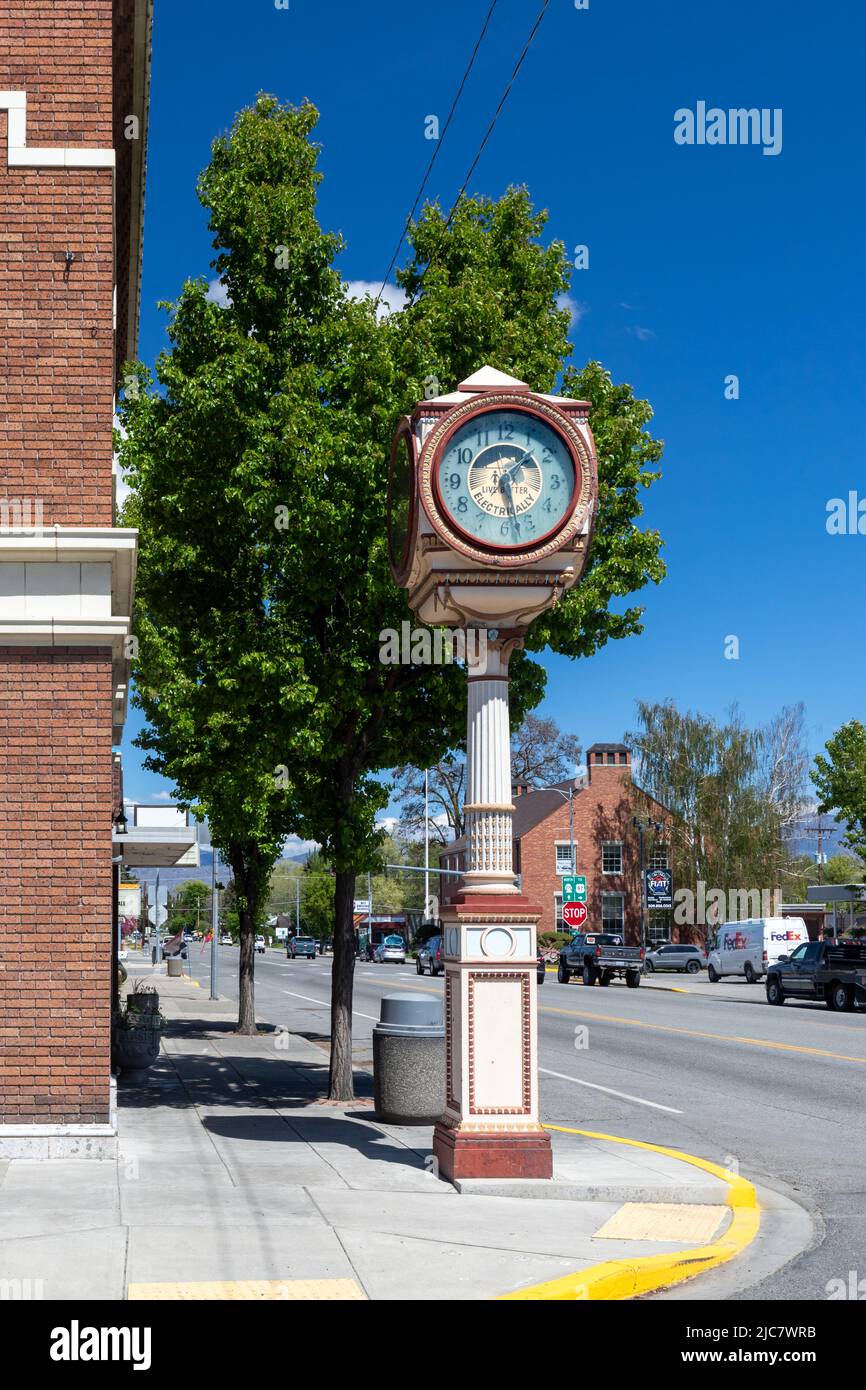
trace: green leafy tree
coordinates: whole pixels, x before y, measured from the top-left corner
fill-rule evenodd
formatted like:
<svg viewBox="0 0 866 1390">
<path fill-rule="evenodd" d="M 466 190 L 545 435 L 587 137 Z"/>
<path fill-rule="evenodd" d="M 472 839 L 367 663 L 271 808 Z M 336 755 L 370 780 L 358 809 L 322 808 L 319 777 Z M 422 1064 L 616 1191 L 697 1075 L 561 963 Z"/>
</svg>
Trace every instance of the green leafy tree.
<svg viewBox="0 0 866 1390">
<path fill-rule="evenodd" d="M 537 623 L 512 669 L 512 706 L 516 724 L 544 693 L 544 669 L 529 654 L 546 646 L 575 658 L 642 629 L 640 607 L 615 604 L 663 575 L 658 533 L 640 529 L 641 493 L 655 481 L 662 447 L 647 431 L 652 411 L 596 363 L 567 371 L 569 315 L 559 302 L 570 281 L 565 246 L 541 241 L 546 221 L 523 189 L 509 189 L 501 199 L 465 198 L 449 224 L 438 207 L 427 207 L 410 233 L 409 262 L 399 275 L 407 307 L 382 319 L 371 302 L 349 299 L 331 263 L 343 245 L 316 220 L 316 111 L 261 97 L 217 142 L 199 184 L 228 304 L 210 303 L 203 282 L 188 282 L 172 312 L 169 350 L 156 363 L 157 390 L 143 373 L 123 404 L 124 463 L 130 470 L 144 553 L 138 617 L 141 657 L 135 671 L 149 727 L 143 739 L 155 766 L 207 812 L 215 841 L 233 864 L 241 918 L 241 1027 L 252 1028 L 252 932 L 280 842 L 291 832 L 319 843 L 335 873 L 330 1092 L 338 1100 L 352 1097 L 351 1027 L 354 942 L 352 914 L 356 875 L 376 868 L 379 816 L 389 797 L 382 774 L 399 765 L 432 766 L 463 739 L 466 683 L 459 667 L 388 667 L 379 661 L 379 633 L 411 617 L 388 569 L 385 530 L 388 450 L 395 423 L 435 382 L 446 392 L 487 361 L 540 389 L 588 398 L 599 451 L 601 493 L 595 544 L 584 583 Z"/>
<path fill-rule="evenodd" d="M 169 923 L 173 929 L 192 927 L 199 928 L 203 920 L 208 923 L 207 913 L 210 903 L 210 886 L 198 880 L 189 880 L 179 886 L 169 900 Z"/>
<path fill-rule="evenodd" d="M 843 725 L 825 745 L 827 756 L 819 755 L 815 758 L 812 780 L 820 798 L 819 813 L 836 812 L 846 825 L 846 834 L 842 842 L 861 858 L 866 857 L 866 727 L 856 719 Z"/>
<path fill-rule="evenodd" d="M 749 729 L 734 708 L 723 724 L 693 711 L 681 712 L 672 701 L 659 703 L 637 702 L 638 728 L 625 736 L 635 757 L 640 793 L 650 799 L 644 809 L 651 815 L 658 802 L 673 814 L 670 827 L 672 868 L 677 886 L 695 891 L 699 881 L 727 893 L 732 890 L 771 889 L 786 882 L 789 860 L 782 833 L 801 807 L 805 764 L 801 707 L 793 707 L 762 728 Z"/>
</svg>

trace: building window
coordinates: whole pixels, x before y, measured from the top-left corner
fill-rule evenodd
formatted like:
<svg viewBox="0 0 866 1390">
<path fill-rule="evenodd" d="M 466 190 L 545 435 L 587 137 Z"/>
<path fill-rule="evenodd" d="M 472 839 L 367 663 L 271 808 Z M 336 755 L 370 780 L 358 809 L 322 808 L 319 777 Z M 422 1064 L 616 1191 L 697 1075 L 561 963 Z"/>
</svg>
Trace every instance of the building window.
<svg viewBox="0 0 866 1390">
<path fill-rule="evenodd" d="M 624 895 L 620 893 L 602 893 L 601 898 L 602 931 L 619 934 L 624 934 Z"/>
<path fill-rule="evenodd" d="M 567 930 L 563 921 L 562 913 L 563 909 L 562 893 L 556 893 L 554 896 L 554 902 L 555 930 L 558 932 L 564 932 Z"/>
<path fill-rule="evenodd" d="M 571 851 L 571 847 L 569 842 L 556 842 L 555 846 L 556 866 L 556 872 L 558 875 L 571 874 L 573 870 Z M 575 843 L 575 857 L 577 847 Z"/>
<path fill-rule="evenodd" d="M 602 847 L 602 873 L 607 874 L 622 874 L 622 844 L 618 842 L 603 842 Z"/>
<path fill-rule="evenodd" d="M 670 939 L 670 930 L 664 921 L 659 921 L 656 914 L 654 912 L 650 917 L 648 925 L 648 938 L 651 945 L 668 942 Z"/>
<path fill-rule="evenodd" d="M 649 868 L 653 870 L 660 869 L 669 869 L 670 865 L 669 847 L 665 845 L 658 845 L 653 847 L 650 857 Z"/>
</svg>

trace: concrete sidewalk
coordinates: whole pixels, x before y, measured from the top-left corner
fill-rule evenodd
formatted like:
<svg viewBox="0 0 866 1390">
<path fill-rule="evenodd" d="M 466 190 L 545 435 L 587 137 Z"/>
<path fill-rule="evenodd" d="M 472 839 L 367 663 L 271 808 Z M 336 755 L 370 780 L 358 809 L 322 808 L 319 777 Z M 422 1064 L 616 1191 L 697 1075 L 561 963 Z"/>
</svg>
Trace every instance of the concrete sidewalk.
<svg viewBox="0 0 866 1390">
<path fill-rule="evenodd" d="M 155 979 L 168 1023 L 161 1057 L 145 1087 L 119 1086 L 119 1159 L 115 1162 L 79 1159 L 49 1162 L 12 1160 L 0 1167 L 0 1280 L 38 1280 L 47 1299 L 252 1298 L 488 1299 L 552 1281 L 604 1262 L 673 1255 L 723 1238 L 734 1222 L 725 1178 L 663 1153 L 562 1133 L 554 1134 L 556 1180 L 531 1200 L 497 1184 L 469 1183 L 459 1192 L 432 1174 L 431 1129 L 397 1128 L 373 1120 L 370 1076 L 358 1074 L 358 1101 L 341 1108 L 324 1102 L 327 1080 L 327 1045 L 269 1028 L 254 1039 L 234 1036 L 235 1012 L 225 1001 L 213 1002 L 187 978 L 170 980 L 161 974 Z"/>
</svg>

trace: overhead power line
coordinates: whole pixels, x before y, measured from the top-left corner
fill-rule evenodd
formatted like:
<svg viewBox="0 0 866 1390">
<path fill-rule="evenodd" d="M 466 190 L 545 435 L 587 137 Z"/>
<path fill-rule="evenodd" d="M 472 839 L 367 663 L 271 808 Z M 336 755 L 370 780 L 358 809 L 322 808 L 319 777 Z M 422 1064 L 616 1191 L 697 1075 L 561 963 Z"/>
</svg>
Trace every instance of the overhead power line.
<svg viewBox="0 0 866 1390">
<path fill-rule="evenodd" d="M 451 208 L 442 233 L 441 245 L 449 229 L 457 209 L 495 127 L 516 79 L 527 56 L 551 1 L 545 0 L 517 61 L 497 107 L 477 150 L 460 190 Z M 416 300 L 430 267 L 435 263 L 436 253 L 434 250 L 422 274 L 415 291 Z"/>
<path fill-rule="evenodd" d="M 492 0 L 481 30 L 472 52 L 444 125 L 434 146 L 433 152 L 397 245 L 376 299 L 376 307 L 380 301 L 432 171 L 467 81 L 499 0 Z"/>
</svg>

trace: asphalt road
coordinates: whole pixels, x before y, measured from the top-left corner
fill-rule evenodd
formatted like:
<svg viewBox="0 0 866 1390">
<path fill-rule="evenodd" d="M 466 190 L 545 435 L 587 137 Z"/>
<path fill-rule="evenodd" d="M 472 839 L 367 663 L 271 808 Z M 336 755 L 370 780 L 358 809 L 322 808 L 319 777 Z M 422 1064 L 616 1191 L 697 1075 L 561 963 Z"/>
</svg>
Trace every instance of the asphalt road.
<svg viewBox="0 0 866 1390">
<path fill-rule="evenodd" d="M 657 976 L 636 991 L 614 982 L 606 989 L 559 984 L 550 972 L 543 983 L 539 1017 L 542 1120 L 677 1147 L 727 1166 L 735 1162 L 745 1177 L 783 1192 L 822 1214 L 825 1230 L 823 1242 L 775 1275 L 745 1292 L 745 1298 L 826 1300 L 828 1280 L 866 1274 L 866 1010 L 838 1016 L 821 1005 L 788 1003 L 781 1009 L 766 1005 L 763 986 L 724 982 L 716 987 L 678 975 Z M 315 1037 L 328 1036 L 331 958 L 289 960 L 276 950 L 256 958 L 256 999 L 258 1018 Z M 441 994 L 443 980 L 417 976 L 414 967 L 360 963 L 355 967 L 355 1055 L 362 1066 L 371 1060 L 371 1035 L 383 993 L 420 989 Z M 237 949 L 221 948 L 219 994 L 237 999 Z M 190 964 L 194 976 L 207 984 L 210 956 L 193 947 Z"/>
</svg>

